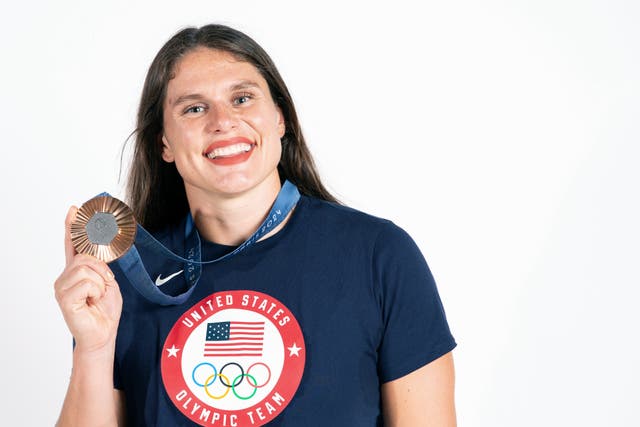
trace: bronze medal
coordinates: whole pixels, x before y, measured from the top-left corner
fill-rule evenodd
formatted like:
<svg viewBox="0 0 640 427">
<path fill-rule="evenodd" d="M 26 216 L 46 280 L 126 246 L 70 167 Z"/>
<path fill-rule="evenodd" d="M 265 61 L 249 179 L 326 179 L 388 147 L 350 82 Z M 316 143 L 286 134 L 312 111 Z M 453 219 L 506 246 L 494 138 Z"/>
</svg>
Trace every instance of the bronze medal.
<svg viewBox="0 0 640 427">
<path fill-rule="evenodd" d="M 118 258 L 128 251 L 135 239 L 136 231 L 136 223 L 132 211 L 125 203 L 111 196 L 98 196 L 84 203 L 78 211 L 70 229 L 72 243 L 77 252 L 91 255 L 105 262 L 110 262 Z"/>
</svg>

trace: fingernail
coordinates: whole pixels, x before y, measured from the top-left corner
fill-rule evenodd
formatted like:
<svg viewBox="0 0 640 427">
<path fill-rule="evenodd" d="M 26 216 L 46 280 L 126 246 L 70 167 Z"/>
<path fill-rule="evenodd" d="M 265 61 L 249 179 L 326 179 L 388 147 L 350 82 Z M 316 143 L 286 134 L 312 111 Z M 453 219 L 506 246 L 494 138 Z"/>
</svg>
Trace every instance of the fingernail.
<svg viewBox="0 0 640 427">
<path fill-rule="evenodd" d="M 114 278 L 114 277 L 113 273 L 109 270 L 106 271 L 106 272 L 109 279 L 109 280 L 113 280 Z"/>
</svg>

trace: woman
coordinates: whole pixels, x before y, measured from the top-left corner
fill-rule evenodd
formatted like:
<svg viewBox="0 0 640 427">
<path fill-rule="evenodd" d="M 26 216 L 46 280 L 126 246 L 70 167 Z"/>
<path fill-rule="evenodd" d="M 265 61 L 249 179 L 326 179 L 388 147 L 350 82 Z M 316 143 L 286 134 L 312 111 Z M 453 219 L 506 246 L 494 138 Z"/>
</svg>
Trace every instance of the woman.
<svg viewBox="0 0 640 427">
<path fill-rule="evenodd" d="M 339 205 L 322 185 L 302 135 L 289 92 L 268 55 L 248 36 L 222 25 L 181 30 L 165 44 L 152 63 L 145 82 L 139 111 L 135 152 L 128 187 L 128 201 L 139 223 L 154 234 L 155 239 L 185 260 L 166 258 L 153 245 L 135 244 L 140 257 L 131 263 L 116 261 L 108 266 L 95 258 L 76 253 L 66 232 L 66 268 L 55 283 L 56 297 L 75 342 L 71 380 L 58 425 L 70 425 L 361 426 L 455 426 L 452 350 L 455 346 L 431 274 L 414 242 L 394 224 Z M 71 208 L 66 221 L 68 231 L 77 209 Z"/>
</svg>

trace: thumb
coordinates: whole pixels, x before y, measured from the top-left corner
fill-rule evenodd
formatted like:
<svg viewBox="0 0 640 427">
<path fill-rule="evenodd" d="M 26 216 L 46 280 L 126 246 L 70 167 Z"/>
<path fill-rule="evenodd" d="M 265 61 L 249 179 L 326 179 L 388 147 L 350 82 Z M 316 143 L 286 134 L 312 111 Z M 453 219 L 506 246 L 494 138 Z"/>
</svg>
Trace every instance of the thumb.
<svg viewBox="0 0 640 427">
<path fill-rule="evenodd" d="M 69 265 L 77 253 L 72 243 L 71 238 L 71 225 L 75 218 L 78 208 L 73 205 L 69 210 L 66 217 L 65 222 L 65 235 L 64 240 L 66 265 Z"/>
</svg>

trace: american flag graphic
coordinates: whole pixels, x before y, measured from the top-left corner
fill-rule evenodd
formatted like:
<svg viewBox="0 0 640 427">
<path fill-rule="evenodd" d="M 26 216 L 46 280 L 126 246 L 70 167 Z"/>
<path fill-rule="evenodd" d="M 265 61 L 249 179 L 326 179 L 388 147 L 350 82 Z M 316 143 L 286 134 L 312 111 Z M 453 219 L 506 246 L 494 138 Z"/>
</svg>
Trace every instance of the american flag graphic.
<svg viewBox="0 0 640 427">
<path fill-rule="evenodd" d="M 223 322 L 208 323 L 207 327 L 206 340 L 204 346 L 204 357 L 225 357 L 248 356 L 262 356 L 262 352 L 264 332 L 264 322 L 250 322 L 229 321 Z"/>
</svg>

